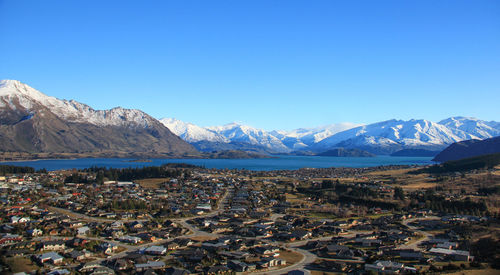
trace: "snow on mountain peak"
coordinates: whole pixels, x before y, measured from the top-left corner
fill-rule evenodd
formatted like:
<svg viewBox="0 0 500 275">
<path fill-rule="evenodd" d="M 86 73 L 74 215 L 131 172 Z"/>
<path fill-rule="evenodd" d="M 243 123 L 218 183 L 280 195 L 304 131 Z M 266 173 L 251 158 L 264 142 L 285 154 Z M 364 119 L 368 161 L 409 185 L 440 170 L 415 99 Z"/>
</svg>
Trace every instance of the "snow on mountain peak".
<svg viewBox="0 0 500 275">
<path fill-rule="evenodd" d="M 205 128 L 219 134 L 225 137 L 229 140 L 233 142 L 240 142 L 263 146 L 277 152 L 291 152 L 290 148 L 285 145 L 281 140 L 264 130 L 255 128 L 245 125 L 240 124 L 236 122 L 234 122 L 221 126 L 213 126 Z"/>
<path fill-rule="evenodd" d="M 312 128 L 301 128 L 286 132 L 287 131 L 273 131 L 278 135 L 280 135 L 280 139 L 291 138 L 295 138 L 299 139 L 304 143 L 309 145 L 320 142 L 320 141 L 337 133 L 360 126 L 362 125 L 348 122 L 343 122 L 341 123 L 331 124 L 323 126 Z"/>
<path fill-rule="evenodd" d="M 196 125 L 191 123 L 181 121 L 177 119 L 173 118 L 163 118 L 159 120 L 162 124 L 168 128 L 174 133 L 179 136 L 183 139 L 188 142 L 208 141 L 215 142 L 221 142 L 226 143 L 230 141 L 227 138 L 213 131 Z"/>
<path fill-rule="evenodd" d="M 489 138 L 500 135 L 500 125 L 498 122 L 490 121 L 483 121 L 476 118 L 470 117 L 464 117 L 461 116 L 457 117 L 452 117 L 443 120 L 438 123 L 449 128 L 459 129 L 460 130 L 471 134 L 480 139 L 484 139 Z"/>
<path fill-rule="evenodd" d="M 399 120 L 390 120 L 362 126 L 338 133 L 325 139 L 318 144 L 318 146 L 327 148 L 350 140 L 348 144 L 355 146 L 371 145 L 377 143 L 394 144 L 398 144 L 402 146 L 416 147 L 423 146 L 441 146 L 468 139 L 477 138 L 475 135 L 455 128 L 451 128 L 431 121 L 420 119 L 412 119 L 407 121 Z"/>
<path fill-rule="evenodd" d="M 37 90 L 17 80 L 0 80 L 0 107 L 8 106 L 12 109 L 22 108 L 30 112 L 35 112 L 40 108 L 46 107 L 54 114 L 63 119 L 74 122 L 84 123 L 88 123 L 101 126 L 131 126 L 148 127 L 153 123 L 154 119 L 142 111 L 117 107 L 110 110 L 95 110 L 89 106 L 78 102 L 74 100 L 63 100 L 48 96 Z"/>
<path fill-rule="evenodd" d="M 198 127 L 197 132 L 208 131 L 211 135 L 216 134 L 225 138 L 225 142 L 237 142 L 263 146 L 278 152 L 289 152 L 293 150 L 323 150 L 330 149 L 334 146 L 376 146 L 388 148 L 438 148 L 461 140 L 482 138 L 487 135 L 478 133 L 473 131 L 487 127 L 488 123 L 480 120 L 467 118 L 455 118 L 455 120 L 474 122 L 475 124 L 469 128 L 463 129 L 450 125 L 446 125 L 442 122 L 438 123 L 422 119 L 399 120 L 395 119 L 379 122 L 368 125 L 362 125 L 350 123 L 341 123 L 312 128 L 301 128 L 290 131 L 277 130 L 269 132 L 234 122 L 220 126 L 215 126 L 203 128 L 195 125 L 172 119 L 164 124 L 187 141 L 211 140 L 204 134 L 199 134 L 195 139 L 189 127 Z M 491 125 L 489 135 L 500 135 L 500 131 L 495 134 L 495 128 Z M 492 125 L 496 125 L 498 129 L 499 122 L 491 122 Z M 175 129 L 180 126 L 180 130 Z"/>
<path fill-rule="evenodd" d="M 221 143 L 245 143 L 265 147 L 276 152 L 289 152 L 293 150 L 308 149 L 328 149 L 339 144 L 346 146 L 396 146 L 413 148 L 420 147 L 437 147 L 468 139 L 482 139 L 500 136 L 500 123 L 493 121 L 485 121 L 470 117 L 457 116 L 445 119 L 437 123 L 422 119 L 412 119 L 407 121 L 393 119 L 366 125 L 350 123 L 340 123 L 312 128 L 301 128 L 290 131 L 275 131 L 269 132 L 237 122 L 232 122 L 222 126 L 202 127 L 172 118 L 161 119 L 161 123 L 183 139 L 189 142 L 207 141 Z M 15 110 L 21 110 L 27 113 L 32 114 L 48 110 L 61 118 L 71 122 L 86 123 L 103 126 L 149 127 L 159 122 L 140 110 L 118 107 L 108 110 L 95 110 L 89 106 L 73 100 L 63 100 L 48 96 L 33 88 L 17 80 L 0 80 L 0 107 Z"/>
</svg>

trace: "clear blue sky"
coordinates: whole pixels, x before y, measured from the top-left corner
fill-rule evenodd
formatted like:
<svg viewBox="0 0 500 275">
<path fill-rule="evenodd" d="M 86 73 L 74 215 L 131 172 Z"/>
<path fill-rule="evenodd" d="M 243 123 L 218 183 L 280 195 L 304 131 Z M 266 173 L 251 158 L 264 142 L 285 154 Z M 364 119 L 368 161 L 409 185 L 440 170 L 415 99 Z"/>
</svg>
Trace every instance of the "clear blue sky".
<svg viewBox="0 0 500 275">
<path fill-rule="evenodd" d="M 417 1 L 275 1 L 271 0 L 227 1 L 101 1 L 38 1 L 0 0 L 0 78 L 20 80 L 52 96 L 80 101 L 100 110 L 118 106 L 141 109 L 158 118 L 173 117 L 205 126 L 238 121 L 264 129 L 289 129 L 343 122 L 369 123 L 394 118 L 402 119 L 421 118 L 435 121 L 457 115 L 472 116 L 487 120 L 500 120 L 500 1 L 443 0 Z"/>
</svg>

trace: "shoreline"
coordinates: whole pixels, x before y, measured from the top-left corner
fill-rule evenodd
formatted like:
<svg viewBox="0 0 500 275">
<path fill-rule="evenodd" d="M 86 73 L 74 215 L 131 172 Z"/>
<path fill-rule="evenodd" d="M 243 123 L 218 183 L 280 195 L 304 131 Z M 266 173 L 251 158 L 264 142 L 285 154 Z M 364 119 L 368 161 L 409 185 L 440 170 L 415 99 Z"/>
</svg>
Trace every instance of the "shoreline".
<svg viewBox="0 0 500 275">
<path fill-rule="evenodd" d="M 275 159 L 280 158 L 276 155 L 273 156 L 263 157 L 232 158 L 222 157 L 221 158 L 213 157 L 157 157 L 145 159 L 139 159 L 128 157 L 107 156 L 85 157 L 56 158 L 33 158 L 10 160 L 0 160 L 0 165 L 3 163 L 28 162 L 46 161 L 50 161 L 54 160 L 55 161 L 70 160 L 93 159 L 119 159 L 126 163 L 150 163 L 154 160 L 167 160 L 171 159 L 180 160 L 201 160 L 205 159 L 207 160 L 214 159 L 225 160 L 223 159 L 230 160 L 236 160 L 241 159 L 239 160 L 256 159 Z"/>
<path fill-rule="evenodd" d="M 104 151 L 106 152 L 86 153 L 38 153 L 16 152 L 0 152 L 0 163 L 11 162 L 29 162 L 43 160 L 64 160 L 87 159 L 123 159 L 124 161 L 135 162 L 149 162 L 153 159 L 249 159 L 276 158 L 272 155 L 266 155 L 241 151 L 224 151 L 213 153 L 201 152 L 195 155 L 173 155 L 166 153 L 131 152 L 112 152 Z"/>
<path fill-rule="evenodd" d="M 230 159 L 200 158 L 152 158 L 147 162 L 138 162 L 137 159 L 127 158 L 89 158 L 41 159 L 6 161 L 0 161 L 0 165 L 7 165 L 32 167 L 36 169 L 62 170 L 88 168 L 93 166 L 119 168 L 135 167 L 160 166 L 169 163 L 183 163 L 213 169 L 232 169 L 258 171 L 263 171 L 296 170 L 308 168 L 364 168 L 397 166 L 422 167 L 434 164 L 427 158 L 416 158 L 412 157 L 406 158 L 386 156 L 380 156 L 373 158 L 359 158 L 321 157 L 317 156 L 313 157 L 291 156 L 274 156 L 273 158 L 257 159 Z"/>
</svg>

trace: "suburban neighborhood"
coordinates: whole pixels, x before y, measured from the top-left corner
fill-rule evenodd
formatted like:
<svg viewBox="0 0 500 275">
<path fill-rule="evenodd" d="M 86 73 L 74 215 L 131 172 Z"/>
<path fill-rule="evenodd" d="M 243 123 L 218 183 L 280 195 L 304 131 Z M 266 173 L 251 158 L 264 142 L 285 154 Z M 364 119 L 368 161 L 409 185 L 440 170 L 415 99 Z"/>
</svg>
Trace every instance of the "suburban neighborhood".
<svg viewBox="0 0 500 275">
<path fill-rule="evenodd" d="M 41 171 L 26 173 L 7 173 L 0 177 L 1 202 L 0 229 L 1 268 L 3 273 L 22 274 L 253 274 L 416 273 L 437 273 L 479 268 L 491 268 L 499 254 L 488 255 L 484 249 L 498 249 L 498 240 L 479 238 L 474 235 L 483 230 L 485 236 L 498 234 L 498 215 L 487 203 L 475 203 L 469 198 L 481 196 L 476 190 L 447 190 L 445 202 L 462 201 L 465 197 L 472 207 L 462 212 L 431 200 L 429 196 L 439 196 L 439 187 L 444 188 L 456 175 L 451 176 L 440 185 L 423 190 L 411 187 L 414 181 L 423 177 L 401 172 L 417 168 L 396 166 L 360 168 L 307 169 L 263 172 L 259 171 L 206 169 L 198 167 L 160 167 L 169 177 L 151 177 L 122 181 L 124 171 L 99 170 Z M 455 179 L 486 177 L 498 182 L 500 175 L 494 170 L 462 175 Z M 425 181 L 433 182 L 432 175 L 425 175 Z M 491 248 L 481 247 L 488 242 Z"/>
</svg>

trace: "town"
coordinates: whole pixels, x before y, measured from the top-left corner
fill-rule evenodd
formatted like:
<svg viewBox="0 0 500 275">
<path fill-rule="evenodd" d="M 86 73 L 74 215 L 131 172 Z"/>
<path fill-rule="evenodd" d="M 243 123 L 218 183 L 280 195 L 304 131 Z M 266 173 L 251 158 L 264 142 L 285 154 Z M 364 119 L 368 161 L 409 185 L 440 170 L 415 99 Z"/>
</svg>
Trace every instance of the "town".
<svg viewBox="0 0 500 275">
<path fill-rule="evenodd" d="M 433 174 L 416 166 L 384 166 L 368 168 L 338 168 L 261 171 L 208 169 L 189 165 L 176 164 L 157 167 L 117 169 L 95 167 L 81 170 L 39 171 L 26 167 L 4 166 L 0 175 L 0 273 L 21 274 L 244 274 L 428 273 L 456 272 L 462 270 L 496 270 L 500 261 L 499 193 L 500 173 L 498 168 L 463 172 Z"/>
</svg>

